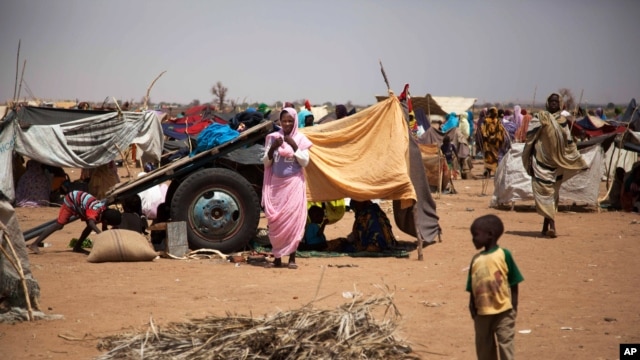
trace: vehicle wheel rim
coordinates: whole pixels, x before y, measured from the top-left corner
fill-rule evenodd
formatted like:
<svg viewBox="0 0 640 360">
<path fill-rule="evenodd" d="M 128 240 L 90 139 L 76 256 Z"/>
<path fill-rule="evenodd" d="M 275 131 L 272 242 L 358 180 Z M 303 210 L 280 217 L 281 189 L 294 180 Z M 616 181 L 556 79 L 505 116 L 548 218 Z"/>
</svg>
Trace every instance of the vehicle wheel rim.
<svg viewBox="0 0 640 360">
<path fill-rule="evenodd" d="M 193 227 L 202 237 L 211 240 L 221 241 L 234 233 L 240 228 L 242 220 L 241 218 L 240 203 L 238 199 L 230 193 L 220 189 L 206 191 L 199 194 L 194 200 L 191 207 L 190 216 Z"/>
</svg>

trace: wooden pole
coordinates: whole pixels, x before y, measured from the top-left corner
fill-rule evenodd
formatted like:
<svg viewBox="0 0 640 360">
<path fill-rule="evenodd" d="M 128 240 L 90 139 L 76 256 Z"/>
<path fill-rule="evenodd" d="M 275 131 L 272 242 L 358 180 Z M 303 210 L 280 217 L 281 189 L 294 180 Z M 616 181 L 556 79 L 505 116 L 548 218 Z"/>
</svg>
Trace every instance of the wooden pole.
<svg viewBox="0 0 640 360">
<path fill-rule="evenodd" d="M 392 91 L 391 90 L 390 86 L 386 73 L 382 64 L 381 60 L 379 60 L 380 67 L 383 78 L 385 83 L 387 87 L 388 92 Z"/>
<path fill-rule="evenodd" d="M 7 234 L 7 230 L 4 224 L 0 223 L 0 228 L 3 232 L 3 236 L 4 240 L 8 243 L 10 249 L 13 255 L 12 259 L 2 245 L 0 245 L 0 249 L 3 254 L 12 265 L 20 277 L 21 282 L 25 297 L 28 315 L 28 320 L 33 322 L 34 318 L 32 308 L 25 276 L 23 270 L 22 265 L 16 253 L 12 243 L 10 239 Z"/>
<path fill-rule="evenodd" d="M 419 261 L 423 261 L 423 249 L 424 240 L 422 236 L 421 232 L 417 231 L 417 249 L 418 259 Z M 413 205 L 413 209 L 414 223 L 418 224 L 417 223 L 417 210 L 418 204 L 417 202 Z"/>
<path fill-rule="evenodd" d="M 440 198 L 442 190 L 442 180 L 443 176 L 442 169 L 442 154 L 440 149 L 438 148 L 437 152 L 438 160 L 438 199 Z"/>
<path fill-rule="evenodd" d="M 121 156 L 123 163 L 126 169 L 128 174 L 128 178 L 131 178 L 131 172 L 128 165 L 126 156 L 124 154 L 122 150 L 116 144 L 115 146 L 119 152 Z"/>
<path fill-rule="evenodd" d="M 23 84 L 23 78 L 26 66 L 26 60 L 25 58 L 23 65 L 22 71 L 21 73 L 20 80 L 18 88 L 17 99 L 19 100 L 21 92 L 22 82 Z"/>
<path fill-rule="evenodd" d="M 144 99 L 143 110 L 148 110 L 148 102 L 151 89 L 159 78 L 165 73 L 166 73 L 166 69 L 165 71 L 162 71 L 152 82 L 148 88 Z"/>
<path fill-rule="evenodd" d="M 16 98 L 17 93 L 18 77 L 19 67 L 20 49 L 21 43 L 21 39 L 19 39 L 16 62 L 16 70 L 15 77 L 14 90 L 13 97 L 14 103 L 17 99 Z"/>
<path fill-rule="evenodd" d="M 579 107 L 583 97 L 583 90 L 585 89 L 581 89 L 581 93 L 580 95 L 579 102 L 575 105 L 574 112 L 574 121 L 572 121 L 570 125 L 570 129 L 569 136 L 571 136 L 572 131 L 574 123 L 578 120 L 576 118 L 578 111 Z"/>
</svg>

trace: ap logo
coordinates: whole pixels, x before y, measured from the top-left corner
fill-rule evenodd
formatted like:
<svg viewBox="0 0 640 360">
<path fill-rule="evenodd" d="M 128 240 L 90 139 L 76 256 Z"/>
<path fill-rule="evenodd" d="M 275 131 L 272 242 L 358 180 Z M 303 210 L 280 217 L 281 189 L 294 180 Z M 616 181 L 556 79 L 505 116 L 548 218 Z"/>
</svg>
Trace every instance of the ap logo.
<svg viewBox="0 0 640 360">
<path fill-rule="evenodd" d="M 620 344 L 620 353 L 619 355 L 621 360 L 626 359 L 640 359 L 640 344 Z"/>
</svg>

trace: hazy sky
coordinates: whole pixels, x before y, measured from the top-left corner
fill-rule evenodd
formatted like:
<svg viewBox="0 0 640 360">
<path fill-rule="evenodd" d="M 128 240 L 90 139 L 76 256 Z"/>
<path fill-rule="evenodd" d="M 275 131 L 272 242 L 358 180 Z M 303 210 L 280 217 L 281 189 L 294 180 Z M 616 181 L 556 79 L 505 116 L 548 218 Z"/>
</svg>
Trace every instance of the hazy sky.
<svg viewBox="0 0 640 360">
<path fill-rule="evenodd" d="M 167 70 L 151 90 L 151 100 L 186 103 L 212 101 L 211 87 L 219 80 L 229 88 L 228 97 L 240 101 L 269 103 L 307 98 L 314 103 L 351 101 L 361 105 L 375 103 L 374 95 L 387 94 L 377 61 L 382 60 L 393 90 L 399 93 L 404 83 L 410 83 L 412 95 L 462 96 L 478 98 L 478 102 L 512 101 L 530 105 L 537 86 L 536 100 L 541 101 L 551 92 L 563 87 L 571 88 L 577 100 L 583 90 L 583 103 L 626 103 L 633 97 L 640 97 L 640 0 L 439 0 L 342 0 L 248 0 L 222 1 L 114 0 L 100 1 L 66 0 L 3 0 L 0 9 L 0 103 L 13 97 L 16 72 L 16 51 L 21 38 L 20 67 L 26 58 L 25 82 L 36 97 L 47 99 L 75 99 L 100 102 L 107 96 L 123 100 L 141 100 L 152 80 L 162 71 Z M 27 96 L 26 86 L 22 86 L 21 98 Z"/>
</svg>

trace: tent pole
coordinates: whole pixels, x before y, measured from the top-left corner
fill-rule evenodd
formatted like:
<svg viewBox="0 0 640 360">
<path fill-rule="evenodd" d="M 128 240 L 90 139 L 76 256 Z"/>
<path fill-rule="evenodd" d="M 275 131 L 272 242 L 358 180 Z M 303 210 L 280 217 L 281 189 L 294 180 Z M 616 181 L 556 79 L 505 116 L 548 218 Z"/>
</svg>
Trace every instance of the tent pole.
<svg viewBox="0 0 640 360">
<path fill-rule="evenodd" d="M 611 173 L 613 157 L 617 149 L 618 152 L 621 150 L 617 148 L 614 140 L 612 152 L 608 168 L 607 168 L 607 166 L 604 167 L 608 169 L 607 170 L 606 186 L 607 190 L 609 187 L 610 173 Z"/>
<path fill-rule="evenodd" d="M 574 112 L 574 121 L 571 122 L 569 132 L 570 136 L 572 136 L 572 132 L 573 126 L 576 121 L 576 117 L 578 112 L 579 106 L 582 100 L 583 96 L 583 90 L 585 89 L 581 89 L 581 92 L 579 102 L 576 104 Z"/>
<path fill-rule="evenodd" d="M 443 174 L 441 154 L 441 151 L 438 147 L 437 157 L 438 155 L 438 176 L 439 174 L 438 180 L 439 178 L 438 185 L 438 199 L 440 199 L 442 190 L 442 182 Z"/>
<path fill-rule="evenodd" d="M 23 64 L 23 68 L 22 68 L 20 80 L 18 87 L 17 99 L 19 100 L 21 91 L 21 89 L 23 81 L 24 72 L 26 67 L 26 59 L 25 59 Z"/>
<path fill-rule="evenodd" d="M 423 261 L 423 249 L 424 240 L 420 231 L 416 231 L 417 233 L 417 249 L 418 259 L 419 261 Z M 417 202 L 413 205 L 413 209 L 414 223 L 417 224 L 417 208 L 418 204 Z"/>
<path fill-rule="evenodd" d="M 16 95 L 17 95 L 18 76 L 19 68 L 20 49 L 21 43 L 21 39 L 19 39 L 16 62 L 16 70 L 14 87 L 14 91 L 13 98 L 14 102 L 17 101 Z"/>
<path fill-rule="evenodd" d="M 124 154 L 123 152 L 117 144 L 114 144 L 116 148 L 119 152 L 121 156 L 123 163 L 123 164 L 127 170 L 128 178 L 131 178 L 131 172 L 128 165 L 127 158 Z"/>
</svg>

